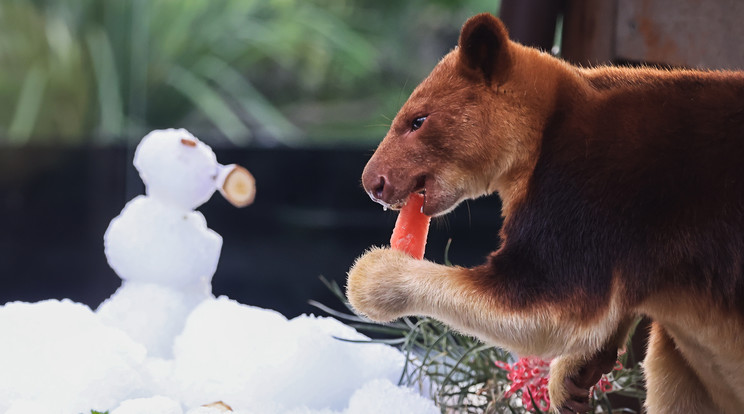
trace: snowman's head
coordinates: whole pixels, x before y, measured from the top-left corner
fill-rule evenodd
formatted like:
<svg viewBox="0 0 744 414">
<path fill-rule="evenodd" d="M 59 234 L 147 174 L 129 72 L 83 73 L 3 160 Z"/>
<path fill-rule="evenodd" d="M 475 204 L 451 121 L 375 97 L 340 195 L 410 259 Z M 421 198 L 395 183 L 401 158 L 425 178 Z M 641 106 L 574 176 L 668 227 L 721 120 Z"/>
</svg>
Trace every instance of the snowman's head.
<svg viewBox="0 0 744 414">
<path fill-rule="evenodd" d="M 253 185 L 253 177 L 242 167 L 220 165 L 210 147 L 200 141 L 184 129 L 153 130 L 143 138 L 135 151 L 134 164 L 146 186 L 147 195 L 166 204 L 180 209 L 191 210 L 206 202 L 217 189 L 227 186 L 226 179 L 249 181 L 238 187 L 242 188 Z M 249 202 L 242 204 L 247 206 L 254 197 L 251 191 Z M 233 174 L 237 169 L 241 169 L 240 174 Z"/>
</svg>

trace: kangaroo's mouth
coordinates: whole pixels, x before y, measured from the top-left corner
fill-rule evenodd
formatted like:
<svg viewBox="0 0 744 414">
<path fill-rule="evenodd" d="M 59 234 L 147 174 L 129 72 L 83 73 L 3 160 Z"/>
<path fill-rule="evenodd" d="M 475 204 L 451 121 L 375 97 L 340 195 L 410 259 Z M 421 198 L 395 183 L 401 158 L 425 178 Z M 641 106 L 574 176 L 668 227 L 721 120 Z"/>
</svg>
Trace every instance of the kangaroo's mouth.
<svg viewBox="0 0 744 414">
<path fill-rule="evenodd" d="M 423 201 L 422 212 L 424 209 L 425 204 L 426 206 L 426 177 L 427 176 L 423 175 L 416 180 L 416 184 L 412 192 L 410 193 L 415 193 L 423 195 Z"/>
<path fill-rule="evenodd" d="M 391 168 L 381 169 L 371 161 L 367 166 L 362 176 L 362 184 L 368 195 L 372 200 L 380 204 L 385 209 L 399 210 L 406 204 L 411 194 L 422 194 L 424 198 L 422 209 L 423 213 L 429 216 L 438 216 L 446 214 L 455 208 L 464 198 L 466 191 L 463 180 L 452 174 L 441 176 L 419 166 L 413 171 L 406 171 L 406 168 Z"/>
<path fill-rule="evenodd" d="M 425 194 L 426 190 L 427 176 L 425 175 L 421 175 L 416 179 L 414 189 L 410 192 L 414 193 L 418 193 Z"/>
<path fill-rule="evenodd" d="M 463 199 L 462 192 L 455 189 L 449 188 L 446 184 L 430 175 L 422 175 L 415 181 L 416 183 L 411 192 L 421 194 L 424 196 L 422 211 L 426 216 L 440 216 L 445 215 L 455 209 Z"/>
<path fill-rule="evenodd" d="M 415 180 L 415 184 L 412 190 L 408 194 L 405 199 L 393 205 L 388 207 L 394 210 L 398 210 L 407 204 L 411 194 L 420 194 L 424 196 L 424 199 L 422 209 L 423 210 L 426 205 L 426 183 L 427 179 L 425 175 L 421 175 Z"/>
</svg>

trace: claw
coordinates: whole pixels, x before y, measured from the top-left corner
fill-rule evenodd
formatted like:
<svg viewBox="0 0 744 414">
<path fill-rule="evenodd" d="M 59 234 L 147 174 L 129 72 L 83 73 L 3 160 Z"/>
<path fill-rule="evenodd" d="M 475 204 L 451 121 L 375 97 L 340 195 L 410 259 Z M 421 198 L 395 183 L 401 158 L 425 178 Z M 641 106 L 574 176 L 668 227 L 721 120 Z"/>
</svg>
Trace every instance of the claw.
<svg viewBox="0 0 744 414">
<path fill-rule="evenodd" d="M 589 397 L 590 389 L 578 386 L 573 379 L 569 378 L 564 378 L 564 384 L 569 394 L 571 399 L 578 401 L 587 402 L 589 401 Z"/>
<path fill-rule="evenodd" d="M 578 413 L 585 413 L 590 412 L 592 408 L 589 403 L 581 402 L 573 400 L 569 400 L 565 402 L 563 407 L 561 407 L 559 411 L 562 413 L 569 413 L 573 414 Z"/>
<path fill-rule="evenodd" d="M 563 406 L 558 409 L 561 414 L 567 414 L 583 413 L 591 411 L 591 406 L 589 403 L 590 389 L 582 387 L 576 384 L 572 378 L 564 378 L 564 384 L 565 388 L 569 395 L 569 399 L 564 402 Z"/>
</svg>

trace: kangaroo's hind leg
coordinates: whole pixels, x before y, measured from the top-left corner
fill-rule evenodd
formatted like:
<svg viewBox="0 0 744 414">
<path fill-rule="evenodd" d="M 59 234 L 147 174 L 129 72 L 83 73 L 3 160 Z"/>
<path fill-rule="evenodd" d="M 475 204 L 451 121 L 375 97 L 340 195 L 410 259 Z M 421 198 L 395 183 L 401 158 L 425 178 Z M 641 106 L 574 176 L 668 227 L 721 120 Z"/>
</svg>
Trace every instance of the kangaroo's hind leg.
<svg viewBox="0 0 744 414">
<path fill-rule="evenodd" d="M 648 414 L 662 414 L 689 413 L 712 414 L 722 412 L 716 406 L 695 372 L 677 348 L 674 341 L 660 324 L 653 322 L 651 329 L 648 349 L 644 364 L 644 368 L 648 393 L 647 392 L 646 406 Z"/>
</svg>

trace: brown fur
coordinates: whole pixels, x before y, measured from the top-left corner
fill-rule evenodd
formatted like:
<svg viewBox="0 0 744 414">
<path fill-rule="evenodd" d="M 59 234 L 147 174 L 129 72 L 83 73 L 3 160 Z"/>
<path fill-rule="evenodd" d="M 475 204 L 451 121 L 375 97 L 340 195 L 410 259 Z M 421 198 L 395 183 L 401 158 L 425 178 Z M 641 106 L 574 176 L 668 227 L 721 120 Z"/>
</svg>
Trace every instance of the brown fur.
<svg viewBox="0 0 744 414">
<path fill-rule="evenodd" d="M 389 131 L 365 169 L 361 180 L 372 198 L 386 206 L 400 207 L 412 191 L 425 191 L 424 213 L 437 216 L 451 211 L 462 200 L 498 192 L 503 203 L 502 247 L 476 268 L 450 267 L 413 259 L 390 249 L 372 249 L 359 258 L 349 273 L 347 293 L 354 308 L 373 319 L 386 322 L 407 315 L 433 316 L 461 331 L 520 353 L 553 358 L 550 392 L 554 407 L 577 411 L 581 406 L 566 386 L 566 377 L 579 385 L 588 365 L 604 366 L 626 339 L 629 321 L 642 314 L 655 321 L 645 369 L 649 384 L 648 412 L 744 412 L 744 72 L 713 72 L 615 68 L 579 69 L 539 51 L 511 42 L 500 20 L 485 14 L 473 17 L 463 27 L 458 48 L 447 54 L 401 108 Z M 412 127 L 415 119 L 425 116 L 420 128 Z"/>
</svg>

